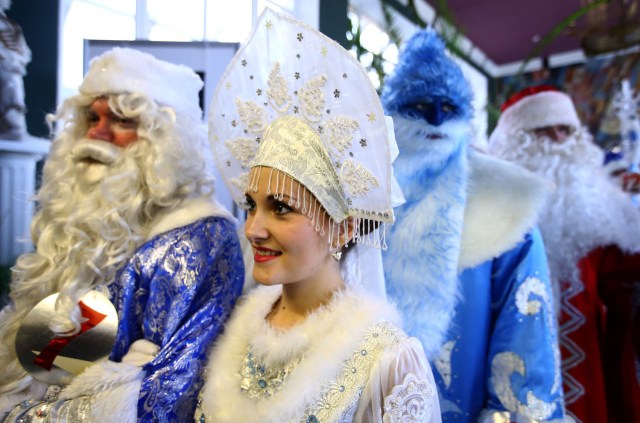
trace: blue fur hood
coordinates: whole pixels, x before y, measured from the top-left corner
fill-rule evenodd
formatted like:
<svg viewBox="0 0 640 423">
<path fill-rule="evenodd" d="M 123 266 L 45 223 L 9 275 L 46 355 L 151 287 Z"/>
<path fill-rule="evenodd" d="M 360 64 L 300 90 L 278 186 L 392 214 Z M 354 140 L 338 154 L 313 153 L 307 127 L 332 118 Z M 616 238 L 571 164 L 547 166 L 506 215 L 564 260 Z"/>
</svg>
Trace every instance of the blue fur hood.
<svg viewBox="0 0 640 423">
<path fill-rule="evenodd" d="M 386 78 L 381 98 L 384 107 L 387 114 L 392 115 L 396 114 L 400 106 L 423 101 L 427 98 L 440 97 L 445 97 L 458 107 L 460 113 L 458 117 L 462 119 L 470 119 L 473 113 L 471 104 L 473 95 L 469 84 L 466 80 L 457 64 L 447 56 L 443 42 L 434 30 L 421 30 L 411 37 L 401 52 L 398 62 L 393 74 Z"/>
</svg>

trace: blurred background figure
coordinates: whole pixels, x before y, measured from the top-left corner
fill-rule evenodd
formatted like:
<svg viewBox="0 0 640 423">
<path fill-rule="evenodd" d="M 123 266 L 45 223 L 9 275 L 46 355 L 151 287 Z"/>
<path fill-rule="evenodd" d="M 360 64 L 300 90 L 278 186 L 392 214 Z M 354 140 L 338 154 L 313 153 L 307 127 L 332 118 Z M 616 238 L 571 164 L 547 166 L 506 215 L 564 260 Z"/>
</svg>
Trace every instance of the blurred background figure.
<svg viewBox="0 0 640 423">
<path fill-rule="evenodd" d="M 31 52 L 27 45 L 20 26 L 6 15 L 6 11 L 11 7 L 11 0 L 0 0 L 0 139 L 7 140 L 19 140 L 27 133 L 25 116 L 26 108 L 24 98 L 24 90 L 23 77 L 26 73 L 26 66 L 31 60 Z"/>
<path fill-rule="evenodd" d="M 631 172 L 628 160 L 625 159 L 625 154 L 618 149 L 606 151 L 604 159 L 604 170 L 611 178 L 613 183 L 629 194 L 631 200 L 636 206 L 640 206 L 640 173 Z"/>
<path fill-rule="evenodd" d="M 610 174 L 621 189 L 629 194 L 636 205 L 640 205 L 640 159 L 640 118 L 638 111 L 640 101 L 636 93 L 632 90 L 628 79 L 624 79 L 620 84 L 620 88 L 614 97 L 611 106 L 613 112 L 617 117 L 620 140 L 614 151 L 608 151 L 605 157 L 605 166 L 610 169 Z"/>
<path fill-rule="evenodd" d="M 582 126 L 571 98 L 553 86 L 533 86 L 518 92 L 505 102 L 497 126 L 489 139 L 489 149 L 493 154 L 523 166 L 554 183 L 556 187 L 543 212 L 540 224 L 549 259 L 552 279 L 559 301 L 559 330 L 566 404 L 569 412 L 581 422 L 628 422 L 640 420 L 640 382 L 638 378 L 638 309 L 640 305 L 640 212 L 625 193 L 613 184 L 603 168 L 604 152 L 592 142 L 591 136 Z"/>
</svg>

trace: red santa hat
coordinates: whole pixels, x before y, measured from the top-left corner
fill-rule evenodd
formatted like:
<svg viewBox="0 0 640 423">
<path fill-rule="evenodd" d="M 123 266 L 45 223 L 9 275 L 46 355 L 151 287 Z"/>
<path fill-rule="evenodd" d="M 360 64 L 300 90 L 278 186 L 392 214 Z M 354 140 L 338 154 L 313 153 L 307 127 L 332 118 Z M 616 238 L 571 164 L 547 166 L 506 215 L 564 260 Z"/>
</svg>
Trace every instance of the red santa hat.
<svg viewBox="0 0 640 423">
<path fill-rule="evenodd" d="M 516 93 L 503 103 L 501 109 L 502 113 L 500 117 L 496 128 L 505 134 L 512 134 L 521 129 L 526 130 L 548 126 L 561 125 L 566 125 L 578 130 L 580 123 L 575 107 L 571 98 L 556 87 L 549 85 L 540 85 L 526 88 Z"/>
</svg>

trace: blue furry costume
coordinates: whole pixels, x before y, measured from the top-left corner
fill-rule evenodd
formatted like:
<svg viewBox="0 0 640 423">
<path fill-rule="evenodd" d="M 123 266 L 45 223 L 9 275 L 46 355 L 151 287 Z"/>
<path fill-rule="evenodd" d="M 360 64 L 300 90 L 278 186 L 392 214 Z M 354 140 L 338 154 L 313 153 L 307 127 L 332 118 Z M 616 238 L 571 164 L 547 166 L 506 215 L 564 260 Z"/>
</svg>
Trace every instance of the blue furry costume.
<svg viewBox="0 0 640 423">
<path fill-rule="evenodd" d="M 472 92 L 460 69 L 445 53 L 443 43 L 432 30 L 424 30 L 414 35 L 403 49 L 395 73 L 386 80 L 382 100 L 387 113 L 393 117 L 400 154 L 395 163 L 396 176 L 408 201 L 396 211 L 396 221 L 388 233 L 388 249 L 383 258 L 388 292 L 403 312 L 406 330 L 421 340 L 434 367 L 444 421 L 464 422 L 535 421 L 563 420 L 565 416 L 555 318 L 544 247 L 535 222 L 548 188 L 536 178 L 520 168 L 487 156 L 469 147 L 471 136 Z"/>
</svg>

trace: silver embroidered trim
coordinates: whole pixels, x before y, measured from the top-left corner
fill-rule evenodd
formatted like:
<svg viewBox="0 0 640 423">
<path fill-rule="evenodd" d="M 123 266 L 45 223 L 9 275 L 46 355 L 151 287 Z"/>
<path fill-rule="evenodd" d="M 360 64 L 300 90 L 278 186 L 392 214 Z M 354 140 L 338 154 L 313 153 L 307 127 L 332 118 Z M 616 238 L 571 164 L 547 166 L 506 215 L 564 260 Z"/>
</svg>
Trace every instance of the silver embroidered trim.
<svg viewBox="0 0 640 423">
<path fill-rule="evenodd" d="M 546 420 L 554 413 L 557 407 L 556 403 L 547 403 L 536 397 L 534 393 L 530 391 L 527 394 L 527 404 L 521 403 L 514 392 L 511 383 L 511 377 L 514 372 L 526 377 L 526 371 L 524 360 L 519 356 L 512 352 L 503 352 L 495 355 L 491 364 L 491 382 L 503 406 L 510 411 L 520 413 L 536 420 Z"/>
<path fill-rule="evenodd" d="M 544 310 L 544 314 L 540 317 L 545 319 L 549 333 L 555 333 L 555 324 L 553 316 L 551 294 L 543 282 L 535 276 L 529 276 L 525 280 L 518 288 L 515 295 L 516 306 L 519 312 L 524 315 L 533 315 L 540 314 Z M 554 345 L 550 345 L 553 351 L 554 363 L 554 382 L 551 388 L 551 393 L 559 392 L 562 387 L 561 370 L 561 360 L 559 348 Z M 542 299 L 542 303 L 538 300 L 530 300 L 531 295 L 536 295 Z"/>
<path fill-rule="evenodd" d="M 320 397 L 306 408 L 304 415 L 298 417 L 293 421 L 334 422 L 352 422 L 360 396 L 369 379 L 373 367 L 381 354 L 388 346 L 401 342 L 406 336 L 403 332 L 388 322 L 383 322 L 369 329 L 351 357 L 344 363 L 340 372 L 335 379 L 322 387 Z"/>
</svg>

